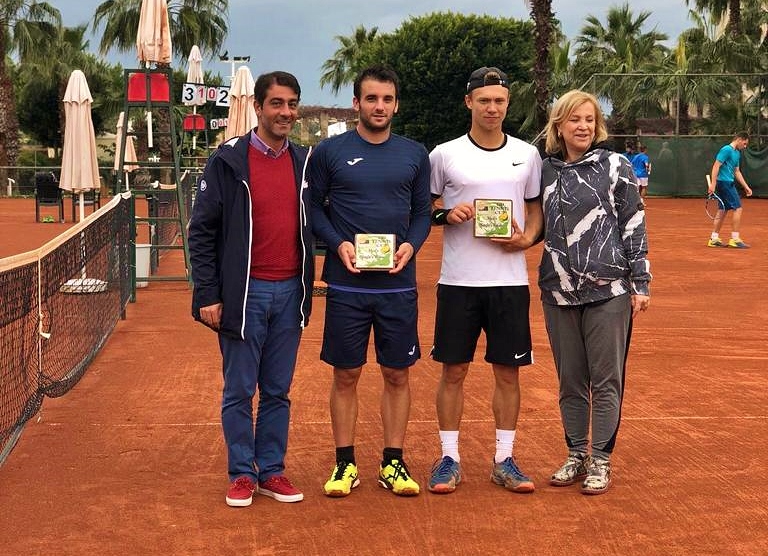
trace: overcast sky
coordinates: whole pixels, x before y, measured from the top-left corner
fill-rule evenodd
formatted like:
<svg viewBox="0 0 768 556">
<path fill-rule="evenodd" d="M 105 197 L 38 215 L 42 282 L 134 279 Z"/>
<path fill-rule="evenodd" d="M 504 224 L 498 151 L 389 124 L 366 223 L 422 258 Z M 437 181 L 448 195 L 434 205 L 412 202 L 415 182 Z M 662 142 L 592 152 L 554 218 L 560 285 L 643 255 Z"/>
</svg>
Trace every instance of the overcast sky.
<svg viewBox="0 0 768 556">
<path fill-rule="evenodd" d="M 273 70 L 284 70 L 295 74 L 302 85 L 302 105 L 351 106 L 351 88 L 343 89 L 336 97 L 327 89 L 319 89 L 319 79 L 323 62 L 332 56 L 339 45 L 333 38 L 338 35 L 349 36 L 359 24 L 367 28 L 378 27 L 380 33 L 391 32 L 411 17 L 437 12 L 475 13 L 524 19 L 530 18 L 524 0 L 497 0 L 493 2 L 482 2 L 478 0 L 382 0 L 369 2 L 361 0 L 230 0 L 229 33 L 223 49 L 231 56 L 251 56 L 249 67 L 254 75 Z M 645 0 L 631 4 L 635 17 L 642 11 L 651 12 L 644 31 L 656 30 L 667 34 L 673 43 L 684 29 L 691 27 L 685 0 Z M 553 0 L 552 7 L 568 39 L 574 39 L 588 15 L 596 16 L 604 25 L 608 8 L 622 3 L 609 0 Z M 91 22 L 93 13 L 102 0 L 48 0 L 61 11 L 65 25 L 72 26 Z M 218 53 L 204 53 L 203 69 L 230 76 L 231 66 L 218 60 Z M 125 67 L 137 67 L 135 52 L 123 55 L 112 51 L 107 58 L 113 62 L 120 62 Z M 174 67 L 186 67 L 187 52 L 180 57 L 174 52 Z M 97 49 L 100 37 L 91 36 L 92 49 Z"/>
</svg>

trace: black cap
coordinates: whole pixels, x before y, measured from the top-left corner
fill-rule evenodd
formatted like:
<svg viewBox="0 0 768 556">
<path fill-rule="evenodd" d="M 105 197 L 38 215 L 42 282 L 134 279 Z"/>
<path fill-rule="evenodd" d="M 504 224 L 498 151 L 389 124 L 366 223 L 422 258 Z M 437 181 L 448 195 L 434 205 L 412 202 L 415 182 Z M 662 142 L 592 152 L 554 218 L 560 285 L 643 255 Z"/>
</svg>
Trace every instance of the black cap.
<svg viewBox="0 0 768 556">
<path fill-rule="evenodd" d="M 477 88 L 492 85 L 500 85 L 507 87 L 509 84 L 507 75 L 499 69 L 495 67 L 482 67 L 472 72 L 467 83 L 467 93 L 468 93 Z"/>
</svg>

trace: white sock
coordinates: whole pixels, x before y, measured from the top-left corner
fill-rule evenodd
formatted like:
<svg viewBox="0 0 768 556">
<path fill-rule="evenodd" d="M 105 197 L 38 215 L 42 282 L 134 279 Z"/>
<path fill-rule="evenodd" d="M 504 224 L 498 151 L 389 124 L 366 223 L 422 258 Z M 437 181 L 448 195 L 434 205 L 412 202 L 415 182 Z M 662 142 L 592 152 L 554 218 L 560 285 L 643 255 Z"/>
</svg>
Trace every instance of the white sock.
<svg viewBox="0 0 768 556">
<path fill-rule="evenodd" d="M 440 430 L 439 433 L 442 449 L 442 457 L 449 456 L 455 461 L 460 462 L 459 449 L 459 431 L 446 431 Z"/>
<path fill-rule="evenodd" d="M 711 235 L 711 239 L 714 240 L 719 239 L 719 235 L 718 232 L 712 232 Z"/>
<path fill-rule="evenodd" d="M 506 430 L 496 429 L 496 452 L 494 460 L 497 464 L 512 456 L 516 431 L 514 430 Z"/>
<path fill-rule="evenodd" d="M 740 237 L 740 236 L 739 232 L 731 232 L 731 238 L 734 239 L 739 239 Z"/>
</svg>

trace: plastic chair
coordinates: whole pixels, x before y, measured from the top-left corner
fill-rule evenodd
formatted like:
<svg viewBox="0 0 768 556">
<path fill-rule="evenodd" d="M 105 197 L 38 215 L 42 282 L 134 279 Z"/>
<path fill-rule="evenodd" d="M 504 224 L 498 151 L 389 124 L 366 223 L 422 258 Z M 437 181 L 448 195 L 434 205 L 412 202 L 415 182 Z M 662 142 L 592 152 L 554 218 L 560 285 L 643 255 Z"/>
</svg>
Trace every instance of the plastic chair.
<svg viewBox="0 0 768 556">
<path fill-rule="evenodd" d="M 64 215 L 64 202 L 62 190 L 59 188 L 57 179 L 53 172 L 36 172 L 34 177 L 35 181 L 35 200 L 36 222 L 40 222 L 40 206 L 58 206 L 59 212 L 59 222 L 65 222 Z"/>
</svg>

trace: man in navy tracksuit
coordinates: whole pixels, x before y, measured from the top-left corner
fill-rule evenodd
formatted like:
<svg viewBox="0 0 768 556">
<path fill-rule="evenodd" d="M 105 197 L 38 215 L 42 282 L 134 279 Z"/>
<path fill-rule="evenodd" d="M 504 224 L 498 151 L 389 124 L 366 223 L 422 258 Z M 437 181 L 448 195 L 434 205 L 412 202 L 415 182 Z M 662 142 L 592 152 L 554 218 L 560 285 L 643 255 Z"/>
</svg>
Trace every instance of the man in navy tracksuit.
<svg viewBox="0 0 768 556">
<path fill-rule="evenodd" d="M 420 358 L 415 257 L 430 232 L 429 156 L 424 146 L 402 136 L 391 133 L 391 121 L 398 109 L 399 79 L 395 72 L 382 66 L 372 66 L 361 71 L 355 79 L 353 105 L 359 116 L 357 128 L 325 140 L 317 147 L 310 163 L 311 203 L 314 231 L 328 246 L 323 269 L 323 279 L 328 285 L 321 359 L 333 367 L 333 381 L 330 394 L 331 420 L 335 446 L 336 464 L 323 490 L 328 497 L 345 497 L 359 484 L 354 442 L 358 407 L 357 385 L 367 358 L 367 350 L 372 329 L 377 359 L 384 383 L 381 401 L 381 415 L 385 443 L 377 482 L 397 495 L 412 496 L 419 494 L 419 484 L 411 477 L 402 455 L 410 408 L 409 368 Z M 392 267 L 387 270 L 361 270 L 357 265 L 364 258 L 358 251 L 355 238 L 359 234 L 392 234 L 394 245 L 377 248 L 393 254 Z"/>
<path fill-rule="evenodd" d="M 254 89 L 258 127 L 247 134 L 227 141 L 211 156 L 200 180 L 189 228 L 189 246 L 194 288 L 192 311 L 195 319 L 217 331 L 223 360 L 222 425 L 228 453 L 229 486 L 225 502 L 231 506 L 249 506 L 255 491 L 283 502 L 298 502 L 304 497 L 283 474 L 289 422 L 290 402 L 288 397 L 302 331 L 310 316 L 314 267 L 308 205 L 308 187 L 304 177 L 308 151 L 287 140 L 297 116 L 300 88 L 295 76 L 284 72 L 274 72 L 258 77 Z M 254 431 L 253 398 L 258 387 L 259 400 Z"/>
</svg>

